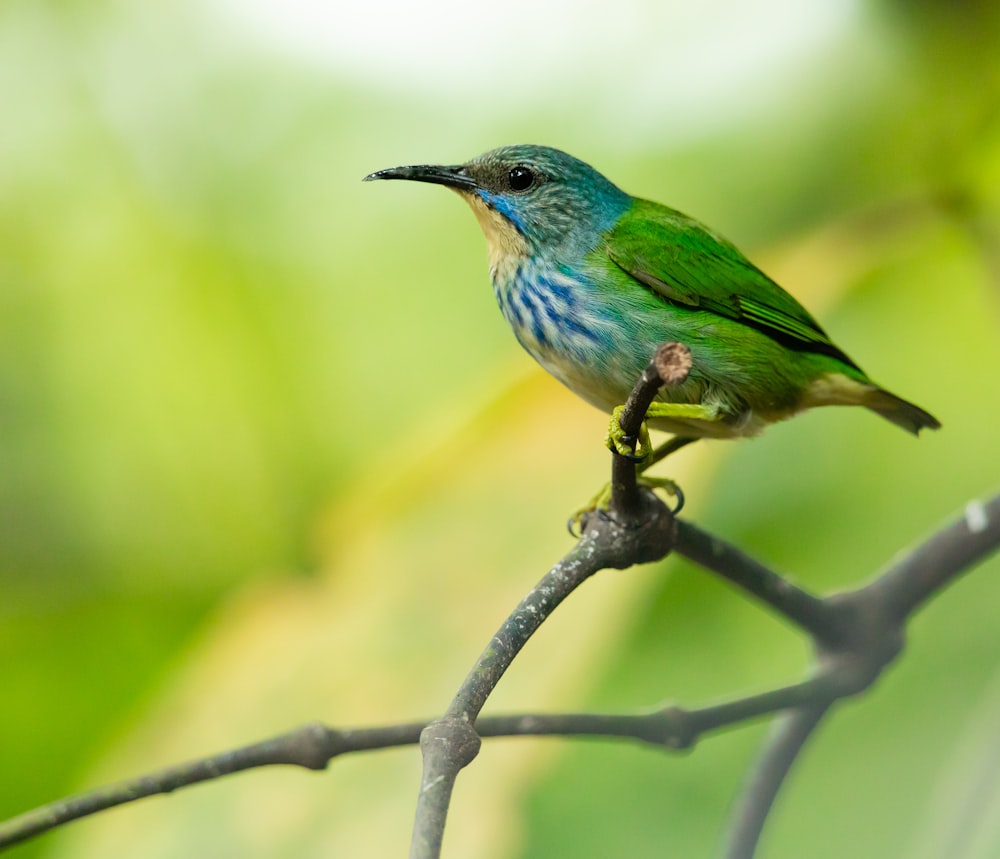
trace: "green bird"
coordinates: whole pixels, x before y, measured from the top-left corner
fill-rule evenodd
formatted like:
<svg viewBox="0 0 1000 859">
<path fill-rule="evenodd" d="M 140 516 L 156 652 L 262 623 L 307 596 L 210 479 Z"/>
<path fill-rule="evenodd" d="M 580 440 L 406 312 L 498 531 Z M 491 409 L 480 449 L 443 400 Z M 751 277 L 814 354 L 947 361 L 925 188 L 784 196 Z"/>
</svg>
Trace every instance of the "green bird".
<svg viewBox="0 0 1000 859">
<path fill-rule="evenodd" d="M 521 345 L 548 372 L 587 402 L 612 413 L 623 403 L 660 343 L 677 340 L 691 351 L 691 368 L 683 383 L 663 389 L 647 413 L 647 425 L 675 435 L 656 455 L 644 454 L 644 465 L 699 438 L 738 438 L 756 435 L 767 425 L 820 405 L 863 406 L 911 433 L 941 425 L 930 413 L 878 386 L 826 333 L 800 303 L 747 259 L 734 245 L 701 223 L 669 207 L 627 194 L 590 166 L 560 150 L 536 145 L 517 145 L 491 150 L 461 165 L 397 167 L 373 173 L 365 179 L 405 179 L 440 184 L 455 190 L 471 207 L 488 239 L 491 282 L 501 310 Z M 634 454 L 634 440 L 623 439 L 614 419 L 608 442 L 623 455 Z"/>
</svg>

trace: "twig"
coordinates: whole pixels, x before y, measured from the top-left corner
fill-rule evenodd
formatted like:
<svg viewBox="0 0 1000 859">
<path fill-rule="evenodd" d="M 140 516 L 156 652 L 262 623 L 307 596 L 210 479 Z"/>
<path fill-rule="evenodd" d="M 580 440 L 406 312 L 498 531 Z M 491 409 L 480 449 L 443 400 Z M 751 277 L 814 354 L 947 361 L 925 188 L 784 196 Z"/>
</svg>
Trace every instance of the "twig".
<svg viewBox="0 0 1000 859">
<path fill-rule="evenodd" d="M 660 345 L 627 398 L 622 410 L 619 421 L 623 434 L 634 441 L 638 441 L 648 408 L 662 386 L 679 384 L 685 380 L 691 368 L 691 351 L 683 344 L 671 341 Z M 640 521 L 648 513 L 637 484 L 635 463 L 627 457 L 612 455 L 612 491 L 609 513 L 626 522 Z"/>
<path fill-rule="evenodd" d="M 822 703 L 801 708 L 779 718 L 770 738 L 744 790 L 740 801 L 732 816 L 726 859 L 752 859 L 764 825 L 780 788 L 807 740 L 828 710 L 829 704 Z"/>
<path fill-rule="evenodd" d="M 586 579 L 603 568 L 624 568 L 665 557 L 675 540 L 675 519 L 662 502 L 649 491 L 640 491 L 636 480 L 635 463 L 615 453 L 613 457 L 611 499 L 607 513 L 597 511 L 585 519 L 583 536 L 571 552 L 545 575 L 502 625 L 467 676 L 443 717 L 429 724 L 420 735 L 423 766 L 409 859 L 435 859 L 439 858 L 450 799 L 459 771 L 477 756 L 480 740 L 473 726 L 484 703 L 510 664 L 547 616 Z M 637 439 L 648 408 L 664 381 L 682 382 L 690 369 L 690 351 L 680 343 L 662 344 L 629 395 L 620 418 L 622 432 Z"/>
<path fill-rule="evenodd" d="M 50 803 L 0 823 L 0 849 L 20 843 L 69 822 L 115 807 L 250 769 L 287 764 L 321 772 L 337 757 L 353 753 L 415 745 L 428 722 L 422 721 L 374 728 L 336 729 L 316 722 L 256 743 L 167 768 Z M 476 732 L 483 738 L 516 737 L 585 737 L 595 739 L 625 739 L 668 750 L 689 750 L 703 735 L 811 701 L 818 694 L 816 679 L 799 684 L 694 710 L 671 705 L 649 713 L 627 714 L 569 713 L 563 714 L 517 714 L 483 717 L 476 721 Z"/>
<path fill-rule="evenodd" d="M 123 804 L 157 794 L 169 793 L 177 789 L 245 770 L 270 765 L 294 765 L 311 769 L 323 769 L 331 758 L 344 751 L 342 743 L 350 744 L 350 734 L 337 734 L 316 723 L 263 741 L 172 767 L 131 780 L 96 789 L 43 806 L 0 823 L 0 849 L 18 843 L 68 822 Z M 353 750 L 361 749 L 356 736 Z"/>
<path fill-rule="evenodd" d="M 1000 494 L 985 502 L 974 500 L 967 504 L 961 516 L 940 530 L 900 560 L 896 561 L 869 586 L 875 598 L 884 602 L 886 611 L 895 618 L 906 619 L 941 589 L 972 568 L 978 561 L 997 548 L 998 535 L 1000 531 Z"/>
<path fill-rule="evenodd" d="M 601 528 L 589 529 L 570 553 L 554 567 L 522 601 L 497 632 L 468 675 L 444 716 L 428 725 L 421 734 L 420 742 L 424 766 L 411 847 L 411 858 L 439 856 L 451 793 L 459 771 L 476 756 L 479 738 L 472 726 L 488 696 L 530 636 L 563 599 L 591 575 L 606 566 L 609 558 Z M 609 528 L 617 527 L 609 519 L 605 524 Z"/>
<path fill-rule="evenodd" d="M 665 556 L 674 540 L 674 519 L 660 501 L 637 487 L 634 464 L 624 457 L 614 455 L 610 515 L 589 516 L 584 535 L 573 551 L 554 567 L 516 609 L 485 650 L 442 720 L 421 727 L 421 743 L 425 761 L 412 850 L 414 856 L 438 856 L 451 790 L 458 771 L 476 756 L 480 739 L 471 726 L 493 688 L 529 637 L 564 598 L 594 572 L 609 566 L 623 568 Z M 295 748 L 304 738 L 329 744 L 340 740 L 319 726 L 319 733 L 310 726 L 280 738 L 163 771 L 156 775 L 64 800 L 22 815 L 0 826 L 0 846 L 19 841 L 69 821 L 118 804 L 253 767 L 274 764 L 297 764 L 313 768 L 312 761 L 296 758 Z M 661 346 L 629 397 L 621 421 L 624 432 L 637 437 L 648 406 L 666 378 L 673 382 L 683 381 L 690 366 L 690 351 L 677 343 Z M 320 768 L 343 750 L 327 744 Z"/>
<path fill-rule="evenodd" d="M 677 549 L 729 579 L 811 632 L 817 652 L 817 694 L 812 702 L 787 717 L 765 752 L 735 811 L 727 859 L 748 859 L 752 857 L 763 826 L 785 776 L 805 741 L 831 705 L 838 699 L 857 694 L 868 688 L 901 653 L 908 620 L 931 597 L 1000 546 L 1000 494 L 984 503 L 973 502 L 966 506 L 965 515 L 939 530 L 892 565 L 867 586 L 819 599 L 806 595 L 740 552 L 684 523 L 679 523 Z"/>
<path fill-rule="evenodd" d="M 963 517 L 948 525 L 890 567 L 873 583 L 854 591 L 829 596 L 819 601 L 838 621 L 840 645 L 820 651 L 819 671 L 812 679 L 780 689 L 693 710 L 670 706 L 648 714 L 525 714 L 479 718 L 475 729 L 481 737 L 522 736 L 575 736 L 636 741 L 668 749 L 687 749 L 706 733 L 736 725 L 775 712 L 834 700 L 865 689 L 897 653 L 901 629 L 881 618 L 884 613 L 896 619 L 903 605 L 911 613 L 920 608 L 928 597 L 1000 546 L 1000 499 L 1000 494 L 984 503 L 970 502 Z M 376 728 L 340 730 L 313 723 L 273 738 L 60 800 L 0 823 L 0 848 L 14 845 L 66 823 L 113 807 L 252 768 L 290 764 L 313 770 L 324 770 L 330 761 L 343 754 L 416 744 L 427 723 L 415 722 Z M 678 548 L 722 546 L 722 552 L 709 552 L 710 568 L 757 596 L 752 582 L 771 582 L 770 575 L 756 576 L 763 567 L 742 553 L 681 521 Z M 745 817 L 752 802 L 760 803 L 758 780 L 748 786 L 740 814 Z M 765 600 L 780 613 L 787 605 L 783 601 Z M 732 830 L 745 844 L 745 825 Z M 702 560 L 695 550 L 685 553 L 694 560 Z M 740 568 L 750 569 L 751 575 L 741 576 Z"/>
<path fill-rule="evenodd" d="M 835 619 L 823 600 L 803 590 L 732 545 L 684 520 L 678 520 L 675 551 L 726 579 L 752 597 L 769 605 L 808 634 L 824 640 L 836 636 Z"/>
</svg>

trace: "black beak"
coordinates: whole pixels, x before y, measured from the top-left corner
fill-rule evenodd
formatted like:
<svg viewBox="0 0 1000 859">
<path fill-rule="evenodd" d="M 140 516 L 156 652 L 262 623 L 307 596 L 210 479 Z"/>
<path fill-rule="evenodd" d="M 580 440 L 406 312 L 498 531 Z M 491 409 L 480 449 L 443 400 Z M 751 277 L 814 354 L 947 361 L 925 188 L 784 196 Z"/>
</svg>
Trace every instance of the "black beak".
<svg viewBox="0 0 1000 859">
<path fill-rule="evenodd" d="M 479 187 L 477 182 L 466 173 L 464 166 L 417 165 L 391 168 L 375 172 L 365 177 L 363 181 L 367 181 L 387 179 L 396 179 L 418 181 L 439 184 L 461 190 L 472 191 Z"/>
</svg>

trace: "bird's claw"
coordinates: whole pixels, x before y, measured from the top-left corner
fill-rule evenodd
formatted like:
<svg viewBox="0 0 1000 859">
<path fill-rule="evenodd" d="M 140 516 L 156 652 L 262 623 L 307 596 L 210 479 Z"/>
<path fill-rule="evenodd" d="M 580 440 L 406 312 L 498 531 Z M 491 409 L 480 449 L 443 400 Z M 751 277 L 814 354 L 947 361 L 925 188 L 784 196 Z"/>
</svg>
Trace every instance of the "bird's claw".
<svg viewBox="0 0 1000 859">
<path fill-rule="evenodd" d="M 605 515 L 611 501 L 611 482 L 604 485 L 585 505 L 575 511 L 567 521 L 567 529 L 572 536 L 577 537 L 582 535 L 584 522 L 591 514 Z"/>
<path fill-rule="evenodd" d="M 661 488 L 669 495 L 676 499 L 676 503 L 671 511 L 673 515 L 679 514 L 684 507 L 686 500 L 685 496 L 681 488 L 675 481 L 665 478 L 640 478 L 640 482 L 653 488 Z"/>
<path fill-rule="evenodd" d="M 606 438 L 606 444 L 609 449 L 621 456 L 636 464 L 641 463 L 648 459 L 650 455 L 650 447 L 647 429 L 643 423 L 639 436 L 631 435 L 624 432 L 621 426 L 620 419 L 624 406 L 617 406 L 613 411 Z"/>
<path fill-rule="evenodd" d="M 572 537 L 579 539 L 582 535 L 585 522 L 592 516 L 596 516 L 602 519 L 606 520 L 610 518 L 607 509 L 601 508 L 591 508 L 585 507 L 576 511 L 567 521 L 567 530 Z"/>
<path fill-rule="evenodd" d="M 616 454 L 625 458 L 636 466 L 636 479 L 639 484 L 650 489 L 661 489 L 677 501 L 671 513 L 678 514 L 684 505 L 684 496 L 678 485 L 668 478 L 656 478 L 641 476 L 646 467 L 654 463 L 653 450 L 646 422 L 641 423 L 638 436 L 625 433 L 621 425 L 621 417 L 625 406 L 619 405 L 613 410 L 606 438 L 607 447 Z M 574 512 L 567 522 L 567 527 L 571 535 L 579 537 L 588 516 L 594 513 L 606 516 L 611 499 L 611 484 L 608 483 L 584 506 Z"/>
<path fill-rule="evenodd" d="M 588 516 L 595 514 L 599 516 L 606 517 L 611 498 L 611 483 L 607 483 L 601 489 L 587 504 L 575 511 L 567 521 L 567 528 L 571 536 L 579 538 L 582 534 L 584 524 Z M 660 489 L 677 502 L 671 510 L 672 515 L 679 515 L 685 504 L 685 496 L 679 485 L 674 481 L 668 478 L 637 476 L 636 480 L 639 485 L 652 490 Z"/>
</svg>

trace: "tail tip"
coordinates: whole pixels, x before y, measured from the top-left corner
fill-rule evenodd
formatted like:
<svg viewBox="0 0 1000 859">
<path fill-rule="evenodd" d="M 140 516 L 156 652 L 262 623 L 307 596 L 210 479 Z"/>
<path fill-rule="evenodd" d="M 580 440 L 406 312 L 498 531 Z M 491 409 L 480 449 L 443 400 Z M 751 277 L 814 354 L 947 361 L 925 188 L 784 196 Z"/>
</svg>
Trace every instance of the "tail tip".
<svg viewBox="0 0 1000 859">
<path fill-rule="evenodd" d="M 876 389 L 874 401 L 866 405 L 871 409 L 886 419 L 915 435 L 919 435 L 921 430 L 939 430 L 942 425 L 939 420 L 922 408 L 883 389 Z"/>
</svg>

